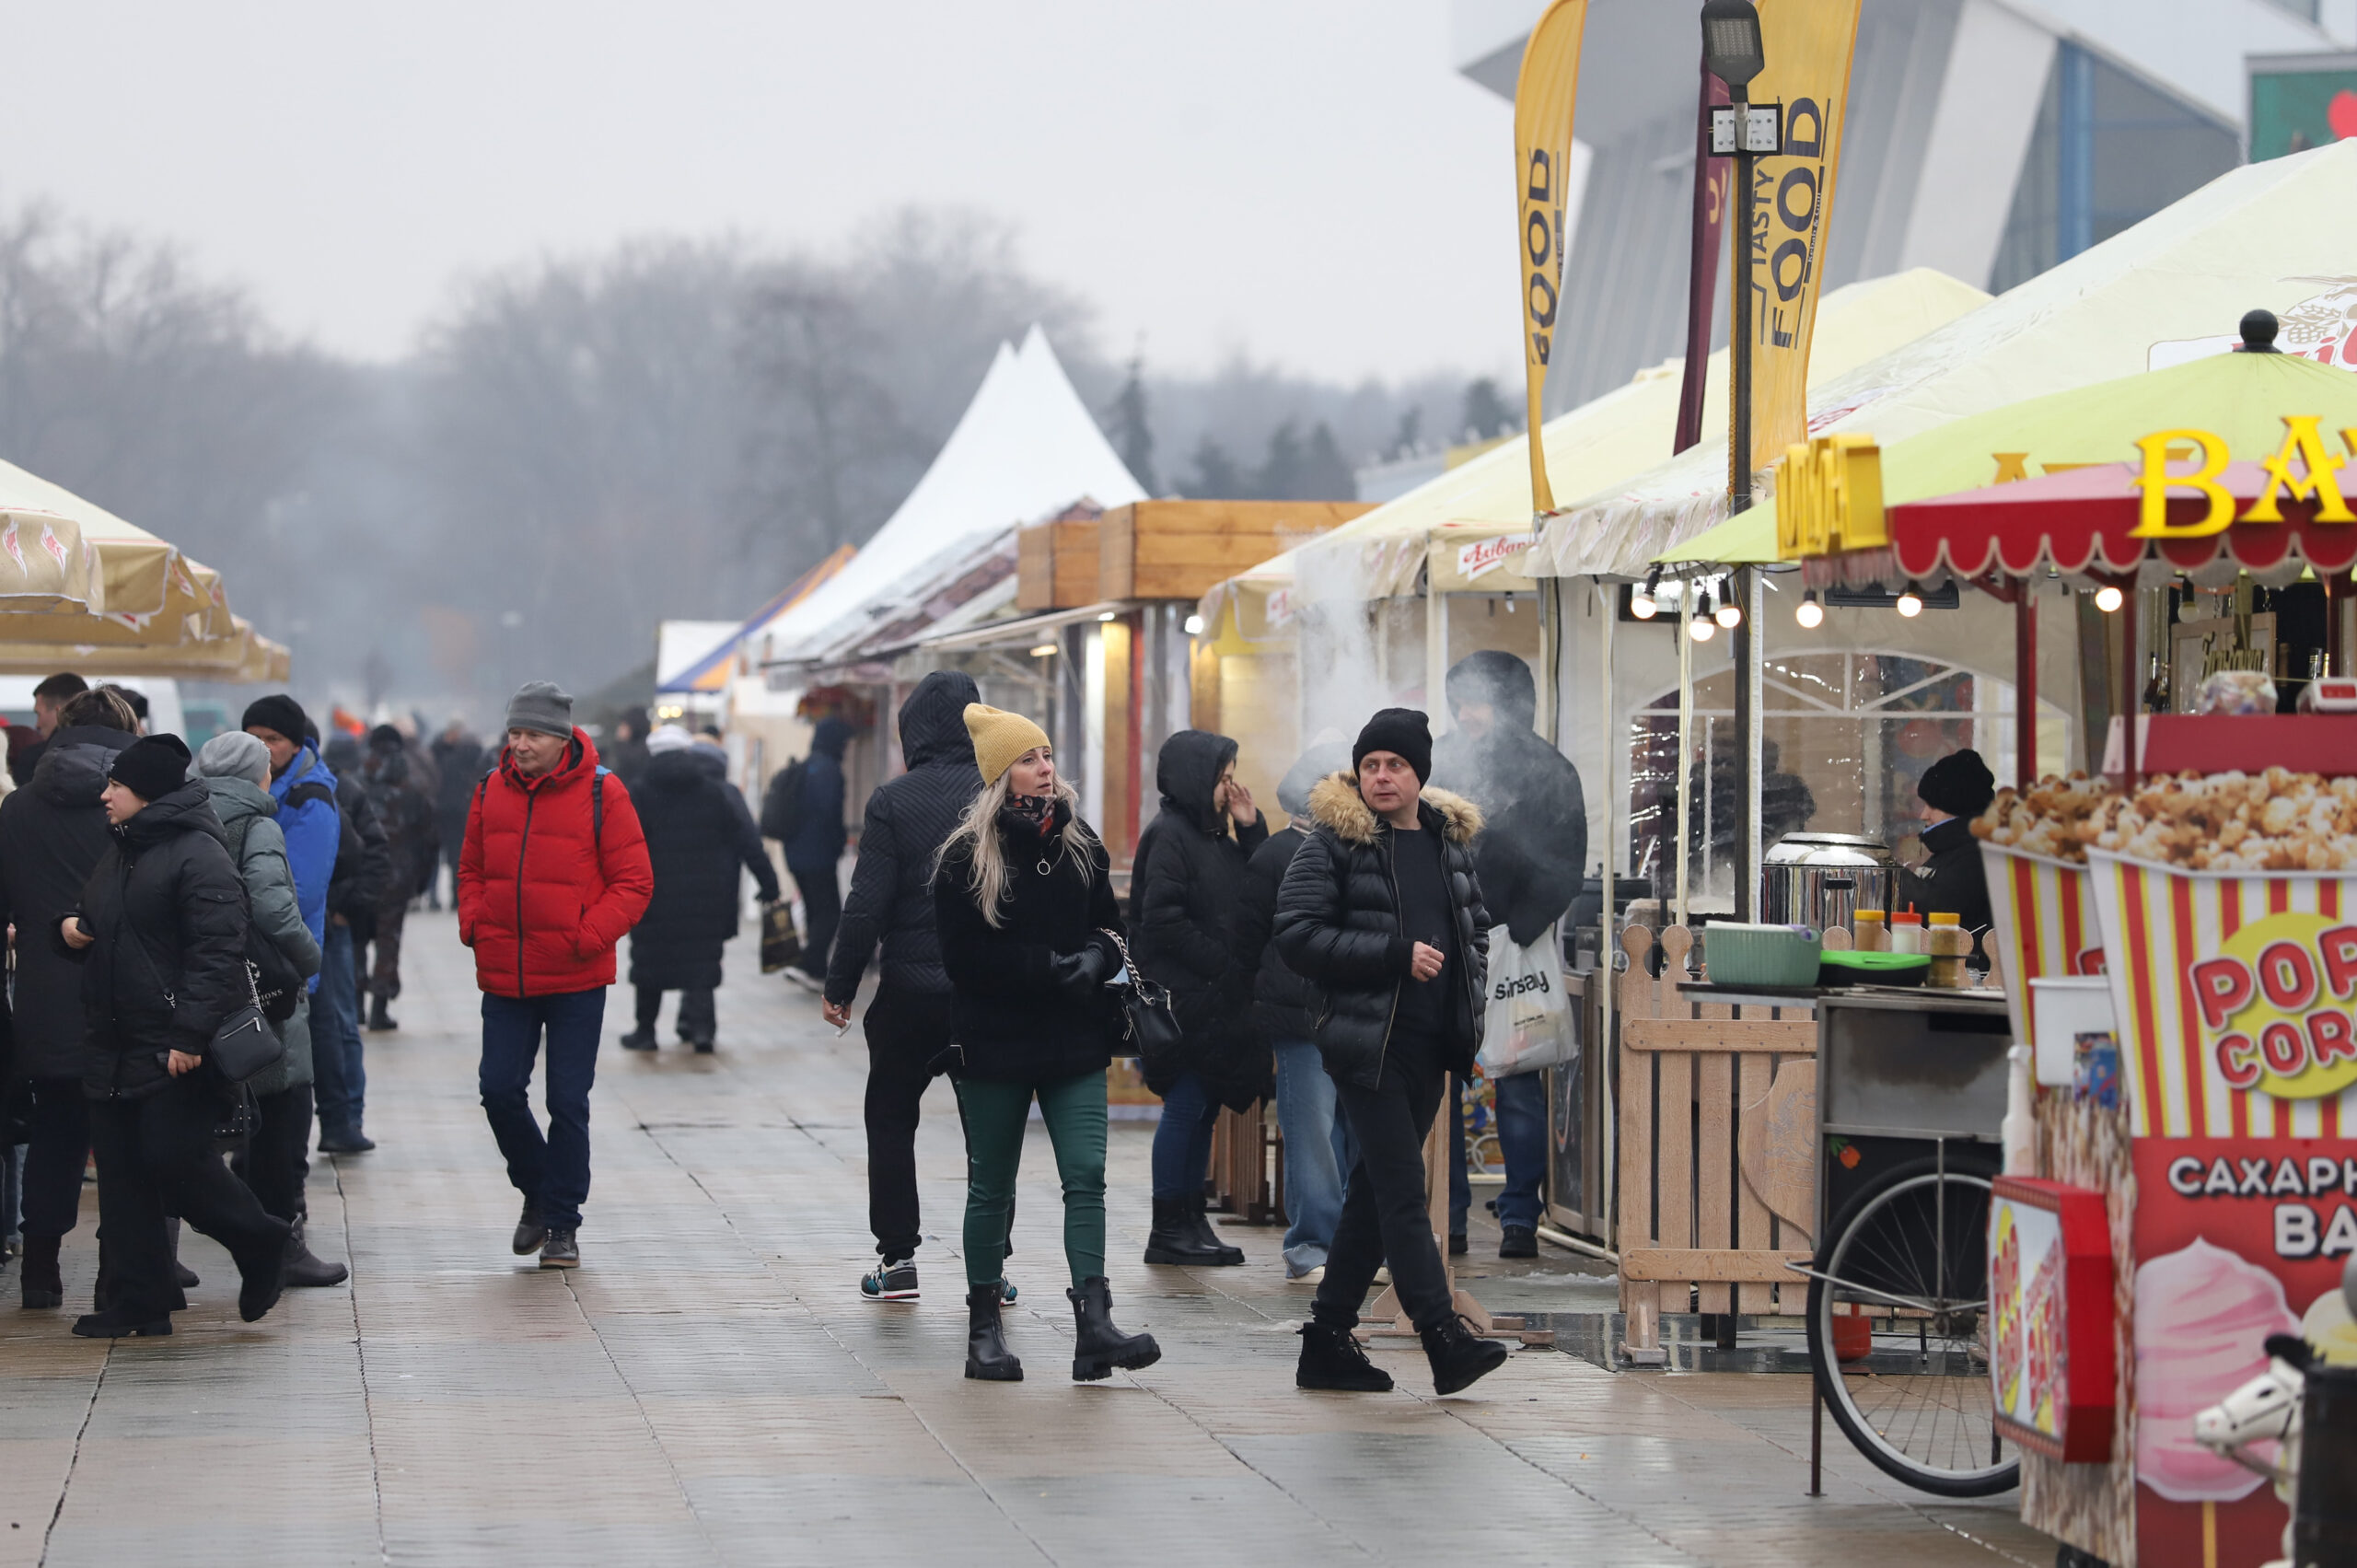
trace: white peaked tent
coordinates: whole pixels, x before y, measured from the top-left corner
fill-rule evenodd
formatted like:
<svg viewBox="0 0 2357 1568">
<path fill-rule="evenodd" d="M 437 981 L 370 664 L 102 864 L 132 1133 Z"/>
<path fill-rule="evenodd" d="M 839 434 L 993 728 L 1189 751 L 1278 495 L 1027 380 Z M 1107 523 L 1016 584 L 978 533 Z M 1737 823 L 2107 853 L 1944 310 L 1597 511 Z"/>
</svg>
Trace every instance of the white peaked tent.
<svg viewBox="0 0 2357 1568">
<path fill-rule="evenodd" d="M 768 626 L 754 651 L 762 664 L 795 663 L 819 657 L 866 626 L 873 610 L 898 602 L 897 590 L 914 575 L 934 573 L 963 554 L 978 554 L 1008 529 L 1088 496 L 1107 508 L 1147 498 L 1074 389 L 1040 327 L 1034 324 L 1018 350 L 1003 343 L 978 391 L 926 472 L 891 517 L 839 574 Z"/>
</svg>

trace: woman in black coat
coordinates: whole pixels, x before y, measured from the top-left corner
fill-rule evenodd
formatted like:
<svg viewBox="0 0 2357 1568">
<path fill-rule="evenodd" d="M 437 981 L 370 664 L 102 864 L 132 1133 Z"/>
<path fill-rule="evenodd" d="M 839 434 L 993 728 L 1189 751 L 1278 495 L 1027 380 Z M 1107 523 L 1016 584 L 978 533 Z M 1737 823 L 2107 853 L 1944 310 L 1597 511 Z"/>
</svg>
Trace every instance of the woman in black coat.
<svg viewBox="0 0 2357 1568">
<path fill-rule="evenodd" d="M 943 847 L 934 883 L 935 928 L 953 993 L 953 1074 L 968 1142 L 969 1184 L 963 1238 L 969 1286 L 968 1378 L 1020 1381 L 1022 1365 L 1005 1346 L 1001 1320 L 1004 1260 L 1026 1124 L 1035 1098 L 1055 1153 L 1064 1203 L 1063 1237 L 1076 1319 L 1073 1370 L 1075 1380 L 1101 1380 L 1113 1367 L 1145 1367 L 1161 1353 L 1151 1335 L 1124 1335 L 1112 1324 L 1105 1263 L 1106 1070 L 1123 1022 L 1106 983 L 1116 973 L 1122 928 L 1102 840 L 1076 816 L 1076 795 L 1057 774 L 1047 735 L 1024 716 L 974 703 L 964 713 L 983 787 Z"/>
<path fill-rule="evenodd" d="M 741 868 L 751 870 L 763 903 L 777 900 L 780 885 L 746 805 L 732 784 L 711 766 L 676 726 L 657 728 L 649 746 L 652 754 L 631 794 L 645 837 L 655 883 L 653 896 L 632 937 L 631 979 L 636 990 L 636 1028 L 621 1041 L 627 1050 L 656 1050 L 656 1023 L 665 990 L 681 992 L 678 1023 L 680 1040 L 701 1054 L 713 1051 L 716 1036 L 714 993 L 722 979 L 723 947 L 738 930 Z"/>
<path fill-rule="evenodd" d="M 1245 1109 L 1267 1092 L 1271 1057 L 1244 1017 L 1243 971 L 1231 952 L 1232 933 L 1240 912 L 1247 862 L 1269 833 L 1248 791 L 1233 778 L 1238 743 L 1225 737 L 1187 728 L 1164 741 L 1157 764 L 1160 812 L 1141 836 L 1134 862 L 1132 903 L 1135 958 L 1143 973 L 1168 989 L 1184 1040 L 1171 1059 L 1143 1062 L 1148 1086 L 1164 1099 L 1153 1153 L 1153 1223 L 1144 1260 L 1152 1264 L 1233 1265 L 1244 1262 L 1242 1250 L 1222 1244 L 1209 1226 L 1203 1192 L 1213 1128 L 1221 1107 Z"/>
<path fill-rule="evenodd" d="M 62 1307 L 61 1238 L 75 1228 L 89 1145 L 87 1101 L 83 1089 L 84 1022 L 81 968 L 40 935 L 52 929 L 79 902 L 84 887 L 112 841 L 100 798 L 113 758 L 135 739 L 136 719 L 119 697 L 102 688 L 69 698 L 28 783 L 0 802 L 0 924 L 16 924 L 27 936 L 17 947 L 13 1004 L 14 1046 L 11 1074 L 30 1091 L 30 1129 L 23 1175 L 21 1301 L 28 1309 Z"/>
<path fill-rule="evenodd" d="M 102 800 L 115 840 L 86 885 L 79 908 L 57 926 L 59 940 L 84 964 L 85 1080 L 99 1179 L 102 1270 L 110 1286 L 99 1311 L 76 1320 L 75 1333 L 95 1339 L 170 1333 L 170 1313 L 185 1306 L 174 1272 L 168 1217 L 182 1217 L 228 1249 L 240 1271 L 240 1317 L 256 1321 L 277 1302 L 288 1224 L 267 1214 L 222 1160 L 215 1135 L 242 1093 L 213 1073 L 204 1059 L 216 1028 L 253 995 L 244 957 L 249 919 L 244 888 L 204 784 L 186 780 L 191 753 L 178 737 L 139 738 L 114 758 Z"/>
</svg>

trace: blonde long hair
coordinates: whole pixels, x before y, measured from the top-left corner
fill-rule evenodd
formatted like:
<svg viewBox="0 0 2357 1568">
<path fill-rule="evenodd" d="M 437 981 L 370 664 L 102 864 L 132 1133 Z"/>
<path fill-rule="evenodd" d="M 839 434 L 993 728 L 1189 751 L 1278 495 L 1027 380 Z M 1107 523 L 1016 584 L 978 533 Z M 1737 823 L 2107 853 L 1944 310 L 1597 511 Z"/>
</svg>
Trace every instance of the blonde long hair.
<svg viewBox="0 0 2357 1568">
<path fill-rule="evenodd" d="M 968 886 L 986 923 L 995 930 L 1001 926 L 1007 885 L 1005 858 L 996 825 L 998 815 L 1010 797 L 1009 770 L 985 786 L 969 806 L 936 860 L 936 877 L 956 845 L 967 844 L 970 865 Z M 1069 808 L 1069 816 L 1061 834 L 1061 853 L 1077 865 L 1085 886 L 1093 878 L 1094 833 L 1081 821 L 1077 792 L 1059 774 L 1052 788 L 1055 797 Z"/>
</svg>

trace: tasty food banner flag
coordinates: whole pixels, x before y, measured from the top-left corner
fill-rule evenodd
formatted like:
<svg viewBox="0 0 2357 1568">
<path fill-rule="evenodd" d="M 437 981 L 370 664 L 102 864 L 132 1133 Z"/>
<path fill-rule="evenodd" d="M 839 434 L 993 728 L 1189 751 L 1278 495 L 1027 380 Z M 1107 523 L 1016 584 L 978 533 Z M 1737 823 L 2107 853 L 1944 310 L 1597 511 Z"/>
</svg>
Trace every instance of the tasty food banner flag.
<svg viewBox="0 0 2357 1568">
<path fill-rule="evenodd" d="M 1580 55 L 1587 0 L 1553 0 L 1527 39 L 1517 81 L 1515 116 L 1520 211 L 1518 244 L 1523 289 L 1526 371 L 1526 427 L 1531 470 L 1534 517 L 1555 510 L 1541 437 L 1543 389 L 1561 316 L 1566 209 Z"/>
</svg>

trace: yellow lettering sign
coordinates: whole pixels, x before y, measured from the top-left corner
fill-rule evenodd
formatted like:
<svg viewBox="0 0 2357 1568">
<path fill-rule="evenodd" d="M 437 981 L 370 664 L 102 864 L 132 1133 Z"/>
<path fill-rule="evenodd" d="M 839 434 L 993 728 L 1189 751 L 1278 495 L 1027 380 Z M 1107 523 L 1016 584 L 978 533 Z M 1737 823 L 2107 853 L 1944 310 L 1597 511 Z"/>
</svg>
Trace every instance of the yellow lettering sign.
<svg viewBox="0 0 2357 1568">
<path fill-rule="evenodd" d="M 2186 429 L 2161 431 L 2135 442 L 2142 455 L 2142 469 L 2134 482 L 2142 493 L 2138 524 L 2130 537 L 2164 539 L 2206 537 L 2223 531 L 2235 518 L 2235 497 L 2217 479 L 2231 459 L 2224 441 L 2210 432 Z M 2171 488 L 2197 490 L 2208 498 L 2208 508 L 2201 520 L 2173 528 L 2167 521 L 2167 504 Z M 2171 474 L 2167 469 L 2170 443 L 2189 440 L 2197 445 L 2201 465 L 2190 473 Z"/>
<path fill-rule="evenodd" d="M 1842 434 L 1790 445 L 1777 465 L 1778 547 L 1780 558 L 1789 560 L 1825 554 L 1832 552 L 1887 546 L 1889 542 L 1883 503 L 1878 446 L 1870 435 Z"/>
<path fill-rule="evenodd" d="M 2318 503 L 2314 520 L 2320 522 L 2357 522 L 2333 476 L 2345 460 L 2327 454 L 2318 427 L 2319 416 L 2285 416 L 2286 436 L 2281 450 L 2262 465 L 2270 477 L 2268 485 L 2242 517 L 2245 522 L 2282 522 L 2278 498 L 2287 489 L 2294 501 L 2313 498 Z M 2305 473 L 2294 473 L 2291 466 L 2295 457 L 2303 463 Z"/>
</svg>

